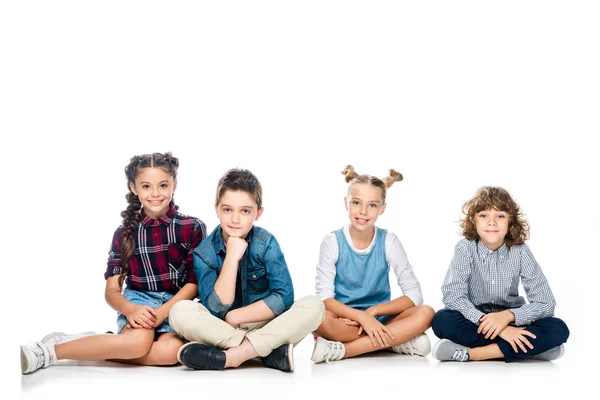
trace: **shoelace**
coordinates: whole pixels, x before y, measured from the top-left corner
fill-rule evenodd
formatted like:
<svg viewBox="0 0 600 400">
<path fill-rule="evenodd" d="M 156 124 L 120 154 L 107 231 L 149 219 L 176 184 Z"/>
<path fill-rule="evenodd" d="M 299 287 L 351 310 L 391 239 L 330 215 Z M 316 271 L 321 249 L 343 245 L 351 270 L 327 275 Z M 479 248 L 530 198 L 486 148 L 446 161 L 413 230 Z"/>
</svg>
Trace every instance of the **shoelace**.
<svg viewBox="0 0 600 400">
<path fill-rule="evenodd" d="M 399 346 L 403 353 L 404 353 L 411 356 L 416 354 L 417 350 L 416 346 L 414 346 L 414 340 L 411 340 L 407 342 L 400 345 Z"/>
<path fill-rule="evenodd" d="M 342 356 L 344 349 L 343 344 L 339 342 L 333 342 L 331 341 L 326 344 L 329 346 L 329 350 L 325 358 L 326 363 L 330 363 L 330 361 L 334 361 L 339 360 Z"/>
<path fill-rule="evenodd" d="M 469 356 L 467 349 L 463 348 L 456 348 L 452 357 L 454 360 L 459 361 L 464 361 L 468 360 Z"/>
</svg>

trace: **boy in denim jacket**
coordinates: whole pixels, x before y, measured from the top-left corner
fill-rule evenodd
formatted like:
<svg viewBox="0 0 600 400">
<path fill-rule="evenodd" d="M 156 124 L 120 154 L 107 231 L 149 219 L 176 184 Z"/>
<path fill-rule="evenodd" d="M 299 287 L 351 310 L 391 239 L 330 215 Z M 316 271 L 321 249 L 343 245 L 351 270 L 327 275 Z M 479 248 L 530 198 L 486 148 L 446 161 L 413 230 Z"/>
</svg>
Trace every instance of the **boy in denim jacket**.
<svg viewBox="0 0 600 400">
<path fill-rule="evenodd" d="M 190 341 L 179 350 L 178 359 L 183 365 L 196 370 L 218 370 L 237 367 L 251 358 L 260 357 L 265 366 L 288 372 L 293 371 L 293 346 L 318 327 L 324 318 L 324 305 L 316 296 L 306 296 L 295 302 L 291 278 L 282 252 L 275 237 L 267 231 L 253 224 L 262 214 L 262 189 L 259 181 L 249 170 L 237 169 L 228 170 L 218 183 L 215 208 L 220 221 L 219 225 L 194 251 L 194 268 L 198 281 L 198 290 L 201 304 L 193 301 L 182 301 L 173 306 L 168 320 L 175 331 Z"/>
</svg>

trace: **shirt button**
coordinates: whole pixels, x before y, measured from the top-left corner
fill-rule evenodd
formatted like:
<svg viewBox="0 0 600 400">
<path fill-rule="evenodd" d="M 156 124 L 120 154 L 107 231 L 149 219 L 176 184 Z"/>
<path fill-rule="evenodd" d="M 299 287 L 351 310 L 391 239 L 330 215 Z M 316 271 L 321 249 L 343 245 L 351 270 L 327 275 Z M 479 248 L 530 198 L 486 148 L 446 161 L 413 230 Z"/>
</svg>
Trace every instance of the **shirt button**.
<svg viewBox="0 0 600 400">
<path fill-rule="evenodd" d="M 253 279 L 256 279 L 256 275 L 254 273 L 252 276 Z"/>
</svg>

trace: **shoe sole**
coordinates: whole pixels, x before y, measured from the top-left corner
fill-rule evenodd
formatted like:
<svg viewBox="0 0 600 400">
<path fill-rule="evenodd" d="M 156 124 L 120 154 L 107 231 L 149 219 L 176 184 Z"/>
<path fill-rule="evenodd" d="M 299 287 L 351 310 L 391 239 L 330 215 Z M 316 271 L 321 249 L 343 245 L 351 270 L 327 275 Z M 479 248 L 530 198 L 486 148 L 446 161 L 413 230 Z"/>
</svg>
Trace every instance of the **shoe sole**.
<svg viewBox="0 0 600 400">
<path fill-rule="evenodd" d="M 28 374 L 29 365 L 29 361 L 24 350 L 25 346 L 21 345 L 20 347 L 21 355 L 21 364 L 22 374 Z"/>
<path fill-rule="evenodd" d="M 293 350 L 294 347 L 293 344 L 288 344 L 288 361 L 290 369 L 289 371 L 285 371 L 288 372 L 293 372 L 294 370 Z"/>
</svg>

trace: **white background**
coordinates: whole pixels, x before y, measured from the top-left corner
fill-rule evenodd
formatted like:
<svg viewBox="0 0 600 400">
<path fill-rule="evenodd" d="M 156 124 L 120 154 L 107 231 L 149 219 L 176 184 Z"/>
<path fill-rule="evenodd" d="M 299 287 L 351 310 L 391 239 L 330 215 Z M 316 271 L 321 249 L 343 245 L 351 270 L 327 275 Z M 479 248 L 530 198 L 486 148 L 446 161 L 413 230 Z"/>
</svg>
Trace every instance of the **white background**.
<svg viewBox="0 0 600 400">
<path fill-rule="evenodd" d="M 550 396 L 589 390 L 597 354 L 598 208 L 598 147 L 600 92 L 600 7 L 594 1 L 480 1 L 358 2 L 354 1 L 136 2 L 29 1 L 4 3 L 0 7 L 0 125 L 3 172 L 2 260 L 4 325 L 1 329 L 2 391 L 26 398 L 92 396 L 163 397 L 243 396 L 250 391 L 262 397 L 388 396 L 501 397 L 533 394 Z M 21 377 L 17 345 L 38 339 L 51 331 L 115 330 L 115 312 L 104 302 L 104 271 L 111 238 L 126 205 L 124 169 L 131 155 L 168 150 L 180 159 L 179 185 L 175 197 L 183 212 L 203 219 L 211 231 L 218 224 L 213 207 L 216 182 L 227 169 L 239 166 L 253 171 L 263 183 L 265 212 L 258 223 L 276 235 L 288 261 L 297 297 L 313 293 L 319 245 L 325 234 L 349 222 L 342 201 L 347 189 L 340 171 L 350 163 L 360 172 L 384 177 L 392 167 L 406 176 L 388 192 L 388 208 L 377 224 L 398 234 L 421 282 L 426 304 L 442 308 L 440 286 L 459 235 L 460 206 L 482 185 L 500 185 L 511 191 L 532 225 L 530 246 L 543 269 L 558 301 L 556 312 L 572 329 L 565 356 L 557 362 L 508 365 L 501 363 L 441 364 L 429 357 L 418 360 L 401 356 L 362 358 L 329 365 L 314 365 L 309 361 L 312 344 L 308 338 L 296 348 L 296 373 L 286 374 L 253 366 L 221 373 L 190 373 L 183 368 L 137 368 L 108 363 L 67 363 Z"/>
</svg>

